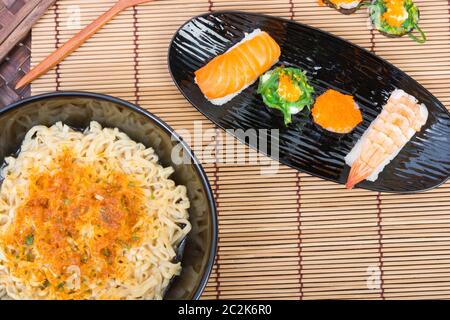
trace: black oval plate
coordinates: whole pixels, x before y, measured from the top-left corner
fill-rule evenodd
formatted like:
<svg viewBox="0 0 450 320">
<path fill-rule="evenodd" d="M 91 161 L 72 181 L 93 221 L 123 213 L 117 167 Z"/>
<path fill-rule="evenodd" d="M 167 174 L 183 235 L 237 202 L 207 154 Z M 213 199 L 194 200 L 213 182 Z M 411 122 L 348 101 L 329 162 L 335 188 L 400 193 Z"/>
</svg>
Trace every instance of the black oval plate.
<svg viewBox="0 0 450 320">
<path fill-rule="evenodd" d="M 303 172 L 339 183 L 346 183 L 349 167 L 345 165 L 344 157 L 350 151 L 362 134 L 376 117 L 392 91 L 396 88 L 405 90 L 427 106 L 429 113 L 428 121 L 419 133 L 415 135 L 392 162 L 386 166 L 375 182 L 362 181 L 357 187 L 384 192 L 415 192 L 428 190 L 442 184 L 449 178 L 450 166 L 450 115 L 446 108 L 430 93 L 413 79 L 391 64 L 367 51 L 340 38 L 302 24 L 270 16 L 232 11 L 224 11 L 195 17 L 183 25 L 175 34 L 170 46 L 168 59 L 170 71 L 174 81 L 184 96 L 203 114 L 223 129 L 279 129 L 279 162 Z M 241 40 L 246 32 L 250 32 L 256 28 L 266 31 L 280 44 L 282 52 L 278 65 L 294 66 L 304 69 L 318 96 L 327 89 L 332 88 L 354 96 L 362 111 L 364 122 L 348 135 L 331 134 L 313 123 L 310 117 L 294 116 L 292 125 L 284 127 L 281 114 L 266 107 L 256 92 L 257 82 L 245 90 L 238 96 L 223 106 L 216 106 L 207 101 L 194 81 L 194 71 Z M 253 139 L 240 139 L 257 150 L 258 146 Z"/>
</svg>

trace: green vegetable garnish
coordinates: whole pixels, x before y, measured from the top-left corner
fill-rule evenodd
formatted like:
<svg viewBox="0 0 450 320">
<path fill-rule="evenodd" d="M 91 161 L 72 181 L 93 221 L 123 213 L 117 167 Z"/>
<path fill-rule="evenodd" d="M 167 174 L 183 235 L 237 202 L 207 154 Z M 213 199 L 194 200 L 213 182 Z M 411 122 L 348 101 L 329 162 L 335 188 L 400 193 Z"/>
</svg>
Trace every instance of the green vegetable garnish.
<svg viewBox="0 0 450 320">
<path fill-rule="evenodd" d="M 84 264 L 88 262 L 89 258 L 87 254 L 85 254 L 87 253 L 83 254 L 80 260 L 81 263 Z"/>
<path fill-rule="evenodd" d="M 41 287 L 43 288 L 41 289 L 44 289 L 50 286 L 50 283 L 48 279 L 45 279 L 44 282 L 43 282 Z"/>
<path fill-rule="evenodd" d="M 400 37 L 406 34 L 415 41 L 419 43 L 424 43 L 426 40 L 426 36 L 419 26 L 420 13 L 418 8 L 412 0 L 397 0 L 401 1 L 407 15 L 406 19 L 403 21 L 396 20 L 394 16 L 390 16 L 388 5 L 385 0 L 374 0 L 369 6 L 371 20 L 376 29 L 387 36 Z M 412 30 L 417 30 L 421 36 L 419 37 L 412 34 Z M 392 7 L 390 10 L 394 10 L 399 8 Z M 389 5 L 393 6 L 396 4 L 391 4 Z"/>
<path fill-rule="evenodd" d="M 292 115 L 302 111 L 305 107 L 309 110 L 314 101 L 313 96 L 314 90 L 312 86 L 308 83 L 308 79 L 303 71 L 299 69 L 290 67 L 280 67 L 269 71 L 260 77 L 258 93 L 261 94 L 264 102 L 268 107 L 280 110 L 282 112 L 284 119 L 284 123 L 287 125 L 292 122 Z"/>
<path fill-rule="evenodd" d="M 57 288 L 59 291 L 63 291 L 64 289 L 65 283 L 66 285 L 65 281 L 58 283 Z"/>
<path fill-rule="evenodd" d="M 25 244 L 29 246 L 33 245 L 34 241 L 34 236 L 31 232 L 31 234 L 27 235 L 25 239 Z"/>
<path fill-rule="evenodd" d="M 103 248 L 101 251 L 102 254 L 106 257 L 110 257 L 111 253 L 109 249 L 107 248 Z"/>
<path fill-rule="evenodd" d="M 28 250 L 26 254 L 26 261 L 32 262 L 33 260 L 34 262 L 34 256 L 32 251 L 30 250 Z"/>
</svg>

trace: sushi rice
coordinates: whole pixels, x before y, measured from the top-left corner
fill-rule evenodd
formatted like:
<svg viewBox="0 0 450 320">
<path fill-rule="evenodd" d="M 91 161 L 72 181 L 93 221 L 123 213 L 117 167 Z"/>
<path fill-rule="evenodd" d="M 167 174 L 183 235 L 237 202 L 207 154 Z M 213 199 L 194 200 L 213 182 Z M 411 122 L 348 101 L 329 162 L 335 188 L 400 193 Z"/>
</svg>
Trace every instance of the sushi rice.
<svg viewBox="0 0 450 320">
<path fill-rule="evenodd" d="M 324 3 L 329 6 L 338 10 L 352 10 L 357 8 L 360 6 L 362 1 L 360 0 L 349 1 L 339 0 L 324 0 Z"/>
<path fill-rule="evenodd" d="M 408 142 L 409 142 L 416 132 L 414 129 L 410 128 L 408 132 L 407 139 L 401 147 L 396 149 L 398 150 L 388 157 L 385 161 L 380 164 L 366 180 L 373 182 L 377 180 L 379 175 L 388 164 L 396 157 L 406 144 Z M 353 163 L 358 159 L 362 151 L 362 147 L 366 140 L 371 128 L 374 124 L 378 118 L 373 121 L 369 127 L 364 133 L 350 152 L 345 158 L 345 161 L 348 166 L 352 167 Z M 399 89 L 395 89 L 392 94 L 390 98 L 394 99 L 398 99 L 402 97 L 406 97 L 415 103 L 419 101 L 413 96 L 408 94 L 404 91 Z M 428 118 L 428 111 L 424 103 L 419 105 L 422 118 L 426 122 Z"/>
<path fill-rule="evenodd" d="M 359 6 L 361 2 L 362 1 L 357 0 L 349 3 L 345 2 L 333 2 L 339 10 L 341 8 L 343 9 L 350 10 L 355 8 Z"/>
</svg>

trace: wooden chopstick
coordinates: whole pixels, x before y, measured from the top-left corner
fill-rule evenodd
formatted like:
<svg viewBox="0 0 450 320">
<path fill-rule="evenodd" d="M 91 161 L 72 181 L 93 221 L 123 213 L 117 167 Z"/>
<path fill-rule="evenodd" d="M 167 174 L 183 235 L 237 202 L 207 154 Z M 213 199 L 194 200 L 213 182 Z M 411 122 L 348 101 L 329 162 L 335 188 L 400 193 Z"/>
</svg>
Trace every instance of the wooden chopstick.
<svg viewBox="0 0 450 320">
<path fill-rule="evenodd" d="M 82 45 L 86 41 L 94 35 L 99 30 L 119 13 L 129 7 L 136 5 L 153 1 L 154 0 L 120 0 L 115 5 L 79 32 L 61 47 L 54 51 L 54 52 L 41 62 L 27 74 L 18 82 L 15 88 L 16 90 L 31 82 L 45 73 L 54 67 Z"/>
</svg>

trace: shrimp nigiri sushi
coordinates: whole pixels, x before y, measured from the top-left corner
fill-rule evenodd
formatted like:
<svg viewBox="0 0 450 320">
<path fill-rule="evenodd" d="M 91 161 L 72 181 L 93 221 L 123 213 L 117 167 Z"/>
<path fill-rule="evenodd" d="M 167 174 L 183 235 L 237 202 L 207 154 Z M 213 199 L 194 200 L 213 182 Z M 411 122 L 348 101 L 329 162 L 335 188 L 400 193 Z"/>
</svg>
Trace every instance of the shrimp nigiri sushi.
<svg viewBox="0 0 450 320">
<path fill-rule="evenodd" d="M 279 59 L 281 51 L 279 46 L 273 38 L 266 32 L 257 29 L 244 37 L 244 39 L 223 54 L 216 57 L 207 64 L 195 72 L 195 81 L 206 98 L 212 103 L 216 105 L 221 105 L 229 101 L 257 80 L 257 78 L 271 68 Z"/>
<path fill-rule="evenodd" d="M 415 133 L 420 131 L 422 127 L 426 122 L 428 117 L 428 110 L 424 104 L 419 104 L 416 98 L 406 93 L 402 90 L 396 90 L 393 91 L 382 111 L 365 132 L 344 160 L 351 168 L 350 173 L 346 185 L 347 188 L 351 188 L 363 180 L 375 181 L 380 173 L 388 163 L 394 159 L 409 140 L 413 137 Z"/>
</svg>

